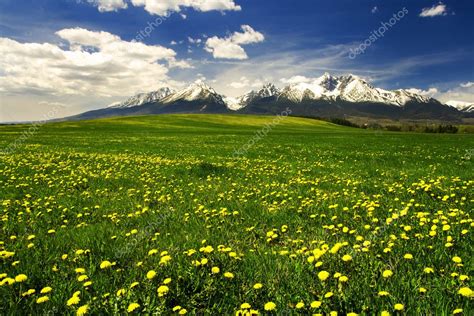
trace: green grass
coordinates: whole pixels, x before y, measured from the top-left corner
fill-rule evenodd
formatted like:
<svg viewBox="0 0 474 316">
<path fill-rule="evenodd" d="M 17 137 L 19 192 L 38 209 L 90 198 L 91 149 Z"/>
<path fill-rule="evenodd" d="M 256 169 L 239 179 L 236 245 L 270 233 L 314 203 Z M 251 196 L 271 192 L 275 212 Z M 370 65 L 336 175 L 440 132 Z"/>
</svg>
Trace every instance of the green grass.
<svg viewBox="0 0 474 316">
<path fill-rule="evenodd" d="M 90 314 L 125 314 L 130 303 L 140 304 L 134 314 L 179 314 L 178 304 L 190 314 L 232 315 L 240 310 L 243 303 L 248 303 L 262 314 L 350 313 L 377 314 L 385 310 L 393 314 L 449 314 L 461 307 L 466 315 L 473 314 L 472 298 L 457 294 L 461 288 L 472 288 L 473 259 L 472 180 L 474 139 L 473 135 L 452 135 L 376 132 L 349 128 L 311 119 L 284 118 L 263 137 L 254 136 L 276 117 L 227 115 L 162 115 L 46 124 L 7 155 L 0 155 L 0 195 L 2 227 L 0 234 L 0 281 L 22 274 L 27 275 L 27 281 L 0 285 L 0 314 L 74 314 L 80 306 L 87 305 Z M 0 144 L 4 149 L 16 141 L 29 126 L 0 126 Z M 156 291 L 166 278 L 171 278 L 166 295 L 160 297 Z M 79 290 L 79 304 L 67 306 L 67 302 Z M 270 312 L 263 310 L 266 302 L 275 302 L 277 310 Z M 320 271 L 328 271 L 331 275 L 323 282 L 317 277 Z M 100 263 L 106 260 L 116 264 L 101 270 Z M 382 271 L 393 270 L 393 277 L 383 278 Z M 151 281 L 145 277 L 150 269 L 157 273 Z M 46 285 L 53 289 L 49 294 L 39 294 Z M 404 311 L 393 310 L 396 303 L 404 304 Z M 49 301 L 39 304 L 35 300 L 48 295 Z M 322 301 L 320 308 L 311 308 L 312 301 Z M 347 282 L 341 282 L 336 272 L 347 277 Z M 35 289 L 35 294 L 22 296 L 28 289 Z M 347 262 L 341 260 L 346 253 L 353 258 Z M 391 295 L 380 297 L 378 291 L 388 291 Z M 232 272 L 234 279 L 225 278 L 224 272 Z M 212 274 L 211 267 L 219 267 L 220 273 Z M 452 261 L 456 256 L 462 259 L 462 265 Z M 262 289 L 253 289 L 254 283 L 262 283 Z M 87 275 L 87 280 L 78 281 L 78 275 Z M 414 256 L 412 260 L 403 258 L 408 252 Z M 85 269 L 85 273 L 75 273 L 76 267 Z M 424 273 L 426 267 L 433 268 L 433 273 Z M 126 289 L 125 294 L 117 296 L 119 289 Z M 241 156 L 234 153 L 245 146 Z M 15 253 L 7 259 L 5 251 Z M 205 258 L 207 264 L 195 266 Z M 296 308 L 298 302 L 304 302 L 304 307 Z M 133 281 L 140 284 L 130 290 Z M 157 254 L 147 255 L 154 248 Z M 332 298 L 323 297 L 332 291 Z"/>
</svg>

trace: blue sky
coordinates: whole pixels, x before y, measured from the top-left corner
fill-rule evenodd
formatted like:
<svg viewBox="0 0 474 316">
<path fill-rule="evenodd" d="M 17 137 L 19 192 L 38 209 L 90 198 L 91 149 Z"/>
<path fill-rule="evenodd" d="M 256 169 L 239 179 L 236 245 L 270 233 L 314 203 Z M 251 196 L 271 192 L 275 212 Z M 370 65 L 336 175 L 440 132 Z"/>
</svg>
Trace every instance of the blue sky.
<svg viewBox="0 0 474 316">
<path fill-rule="evenodd" d="M 474 1 L 463 0 L 439 1 L 336 0 L 332 1 L 302 0 L 251 1 L 243 0 L 53 0 L 0 0 L 0 49 L 3 57 L 0 63 L 0 121 L 6 121 L 37 118 L 53 107 L 59 107 L 65 115 L 103 106 L 138 92 L 150 91 L 163 86 L 181 87 L 198 79 L 205 80 L 219 92 L 233 97 L 269 81 L 282 85 L 296 76 L 317 77 L 327 71 L 334 75 L 353 73 L 366 78 L 375 85 L 387 89 L 416 88 L 445 102 L 449 100 L 474 102 Z M 385 35 L 370 39 L 371 34 L 392 18 L 394 14 L 400 14 L 395 24 L 385 29 Z M 351 57 L 351 53 L 366 40 L 371 43 Z M 149 36 L 139 36 L 147 31 Z"/>
</svg>

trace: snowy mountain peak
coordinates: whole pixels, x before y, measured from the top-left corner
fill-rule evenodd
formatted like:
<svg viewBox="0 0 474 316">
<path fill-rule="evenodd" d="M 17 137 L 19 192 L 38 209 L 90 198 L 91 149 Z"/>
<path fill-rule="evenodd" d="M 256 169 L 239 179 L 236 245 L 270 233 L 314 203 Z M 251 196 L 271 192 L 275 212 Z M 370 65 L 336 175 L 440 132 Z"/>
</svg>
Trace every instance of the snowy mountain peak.
<svg viewBox="0 0 474 316">
<path fill-rule="evenodd" d="M 215 93 L 215 90 L 203 81 L 202 80 L 198 80 L 189 85 L 187 89 L 196 89 L 207 90 L 211 91 Z"/>
<path fill-rule="evenodd" d="M 296 102 L 300 102 L 306 99 L 313 100 L 321 100 L 319 99 L 334 101 L 341 100 L 351 102 L 366 102 L 383 103 L 398 106 L 402 106 L 411 101 L 426 103 L 430 101 L 431 99 L 412 92 L 408 90 L 396 90 L 392 91 L 376 88 L 361 77 L 352 74 L 340 76 L 333 76 L 326 72 L 320 77 L 308 82 L 307 81 L 288 85 L 282 91 L 280 98 Z"/>
<path fill-rule="evenodd" d="M 280 91 L 273 83 L 268 83 L 264 85 L 257 93 L 258 96 L 263 98 L 265 97 L 269 97 L 277 95 Z"/>
<path fill-rule="evenodd" d="M 163 103 L 170 103 L 178 101 L 189 101 L 204 100 L 208 100 L 224 104 L 224 97 L 220 95 L 211 87 L 204 82 L 200 80 L 198 80 L 187 87 L 163 99 Z"/>
<path fill-rule="evenodd" d="M 113 103 L 108 106 L 110 108 L 128 108 L 132 107 L 139 106 L 149 103 L 161 101 L 163 99 L 175 92 L 172 88 L 164 87 L 154 91 L 147 93 L 140 93 L 134 96 L 133 96 L 122 102 L 117 102 Z"/>
<path fill-rule="evenodd" d="M 458 110 L 462 112 L 469 113 L 474 113 L 474 103 L 459 101 L 449 100 L 451 101 L 446 102 L 447 105 L 457 109 Z"/>
<path fill-rule="evenodd" d="M 265 98 L 276 97 L 280 94 L 280 90 L 272 83 L 268 83 L 263 85 L 261 89 L 257 90 L 258 91 L 253 90 L 237 98 L 232 98 L 228 97 L 224 99 L 229 109 L 233 110 L 237 110 L 242 108 L 246 106 L 252 102 L 252 101 L 264 99 Z"/>
</svg>

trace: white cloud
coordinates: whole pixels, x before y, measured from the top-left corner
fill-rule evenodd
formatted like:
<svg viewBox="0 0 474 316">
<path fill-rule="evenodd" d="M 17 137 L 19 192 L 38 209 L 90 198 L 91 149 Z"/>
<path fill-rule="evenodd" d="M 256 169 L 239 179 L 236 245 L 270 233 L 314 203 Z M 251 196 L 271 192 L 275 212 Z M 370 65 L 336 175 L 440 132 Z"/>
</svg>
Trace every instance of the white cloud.
<svg viewBox="0 0 474 316">
<path fill-rule="evenodd" d="M 305 76 L 298 75 L 287 78 L 283 78 L 279 81 L 285 84 L 291 84 L 306 83 L 310 82 L 314 80 L 314 78 L 309 78 Z"/>
<path fill-rule="evenodd" d="M 427 7 L 422 9 L 421 13 L 418 15 L 421 17 L 431 17 L 447 15 L 447 9 L 446 5 L 441 2 L 440 2 L 436 5 L 431 6 L 433 7 Z"/>
<path fill-rule="evenodd" d="M 198 11 L 206 12 L 215 10 L 220 11 L 240 11 L 241 7 L 234 2 L 234 0 L 131 0 L 132 5 L 137 6 L 144 6 L 145 10 L 151 14 L 163 16 L 172 12 L 180 12 L 182 8 L 188 7 Z"/>
<path fill-rule="evenodd" d="M 0 91 L 5 94 L 12 95 L 18 95 L 22 94 L 55 96 L 68 95 L 107 97 L 131 95 L 139 91 L 150 91 L 166 84 L 173 84 L 168 75 L 168 68 L 177 67 L 183 68 L 190 67 L 188 63 L 175 58 L 176 54 L 173 50 L 158 45 L 148 45 L 138 42 L 129 42 L 121 40 L 118 36 L 107 32 L 96 32 L 80 28 L 62 29 L 56 33 L 66 44 L 61 46 L 48 43 L 22 43 L 6 38 L 0 38 L 0 68 L 3 72 L 0 78 Z"/>
<path fill-rule="evenodd" d="M 412 93 L 418 94 L 427 97 L 433 97 L 437 94 L 439 93 L 438 89 L 433 87 L 426 90 L 424 90 L 415 88 L 405 89 L 408 91 Z"/>
<path fill-rule="evenodd" d="M 200 38 L 194 39 L 190 37 L 188 37 L 188 39 L 189 43 L 194 44 L 200 44 L 202 41 Z"/>
<path fill-rule="evenodd" d="M 116 11 L 119 9 L 126 9 L 127 7 L 127 3 L 123 0 L 87 0 L 88 2 L 93 4 L 99 8 L 97 9 L 101 12 L 105 12 Z"/>
<path fill-rule="evenodd" d="M 248 25 L 242 25 L 241 28 L 243 32 L 236 32 L 229 36 L 225 38 L 220 38 L 216 36 L 211 37 L 206 40 L 206 45 L 205 50 L 213 54 L 213 57 L 217 59 L 234 59 L 241 60 L 249 58 L 247 54 L 242 46 L 254 43 L 262 42 L 265 39 L 263 34 L 254 30 L 253 28 Z"/>
<path fill-rule="evenodd" d="M 462 83 L 459 85 L 444 92 L 440 92 L 436 97 L 438 99 L 443 102 L 453 101 L 456 102 L 456 101 L 461 102 L 474 103 L 474 82 L 468 82 L 466 83 Z"/>
<path fill-rule="evenodd" d="M 459 85 L 463 88 L 467 88 L 474 87 L 474 82 L 465 82 L 467 83 L 462 83 Z"/>
<path fill-rule="evenodd" d="M 258 88 L 262 86 L 263 86 L 263 82 L 261 80 L 257 79 L 256 79 L 253 81 L 249 80 L 247 77 L 243 76 L 242 76 L 239 81 L 235 81 L 228 84 L 228 86 L 235 89 L 254 88 Z"/>
</svg>

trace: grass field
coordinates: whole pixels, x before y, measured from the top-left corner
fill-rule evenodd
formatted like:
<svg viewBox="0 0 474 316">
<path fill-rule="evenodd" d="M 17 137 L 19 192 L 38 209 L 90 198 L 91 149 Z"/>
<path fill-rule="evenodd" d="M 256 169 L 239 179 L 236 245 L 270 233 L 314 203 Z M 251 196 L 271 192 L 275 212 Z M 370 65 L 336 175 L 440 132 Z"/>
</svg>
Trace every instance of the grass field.
<svg viewBox="0 0 474 316">
<path fill-rule="evenodd" d="M 41 127 L 11 152 L 0 156 L 0 198 L 2 227 L 0 233 L 0 314 L 18 315 L 111 314 L 176 314 L 223 315 L 259 313 L 275 315 L 349 313 L 373 315 L 449 315 L 457 312 L 473 316 L 473 162 L 474 136 L 376 132 L 342 127 L 311 119 L 283 118 L 273 128 L 265 127 L 275 117 L 200 115 L 165 115 L 49 124 Z M 4 148 L 16 141 L 28 126 L 1 126 L 0 145 Z"/>
</svg>

